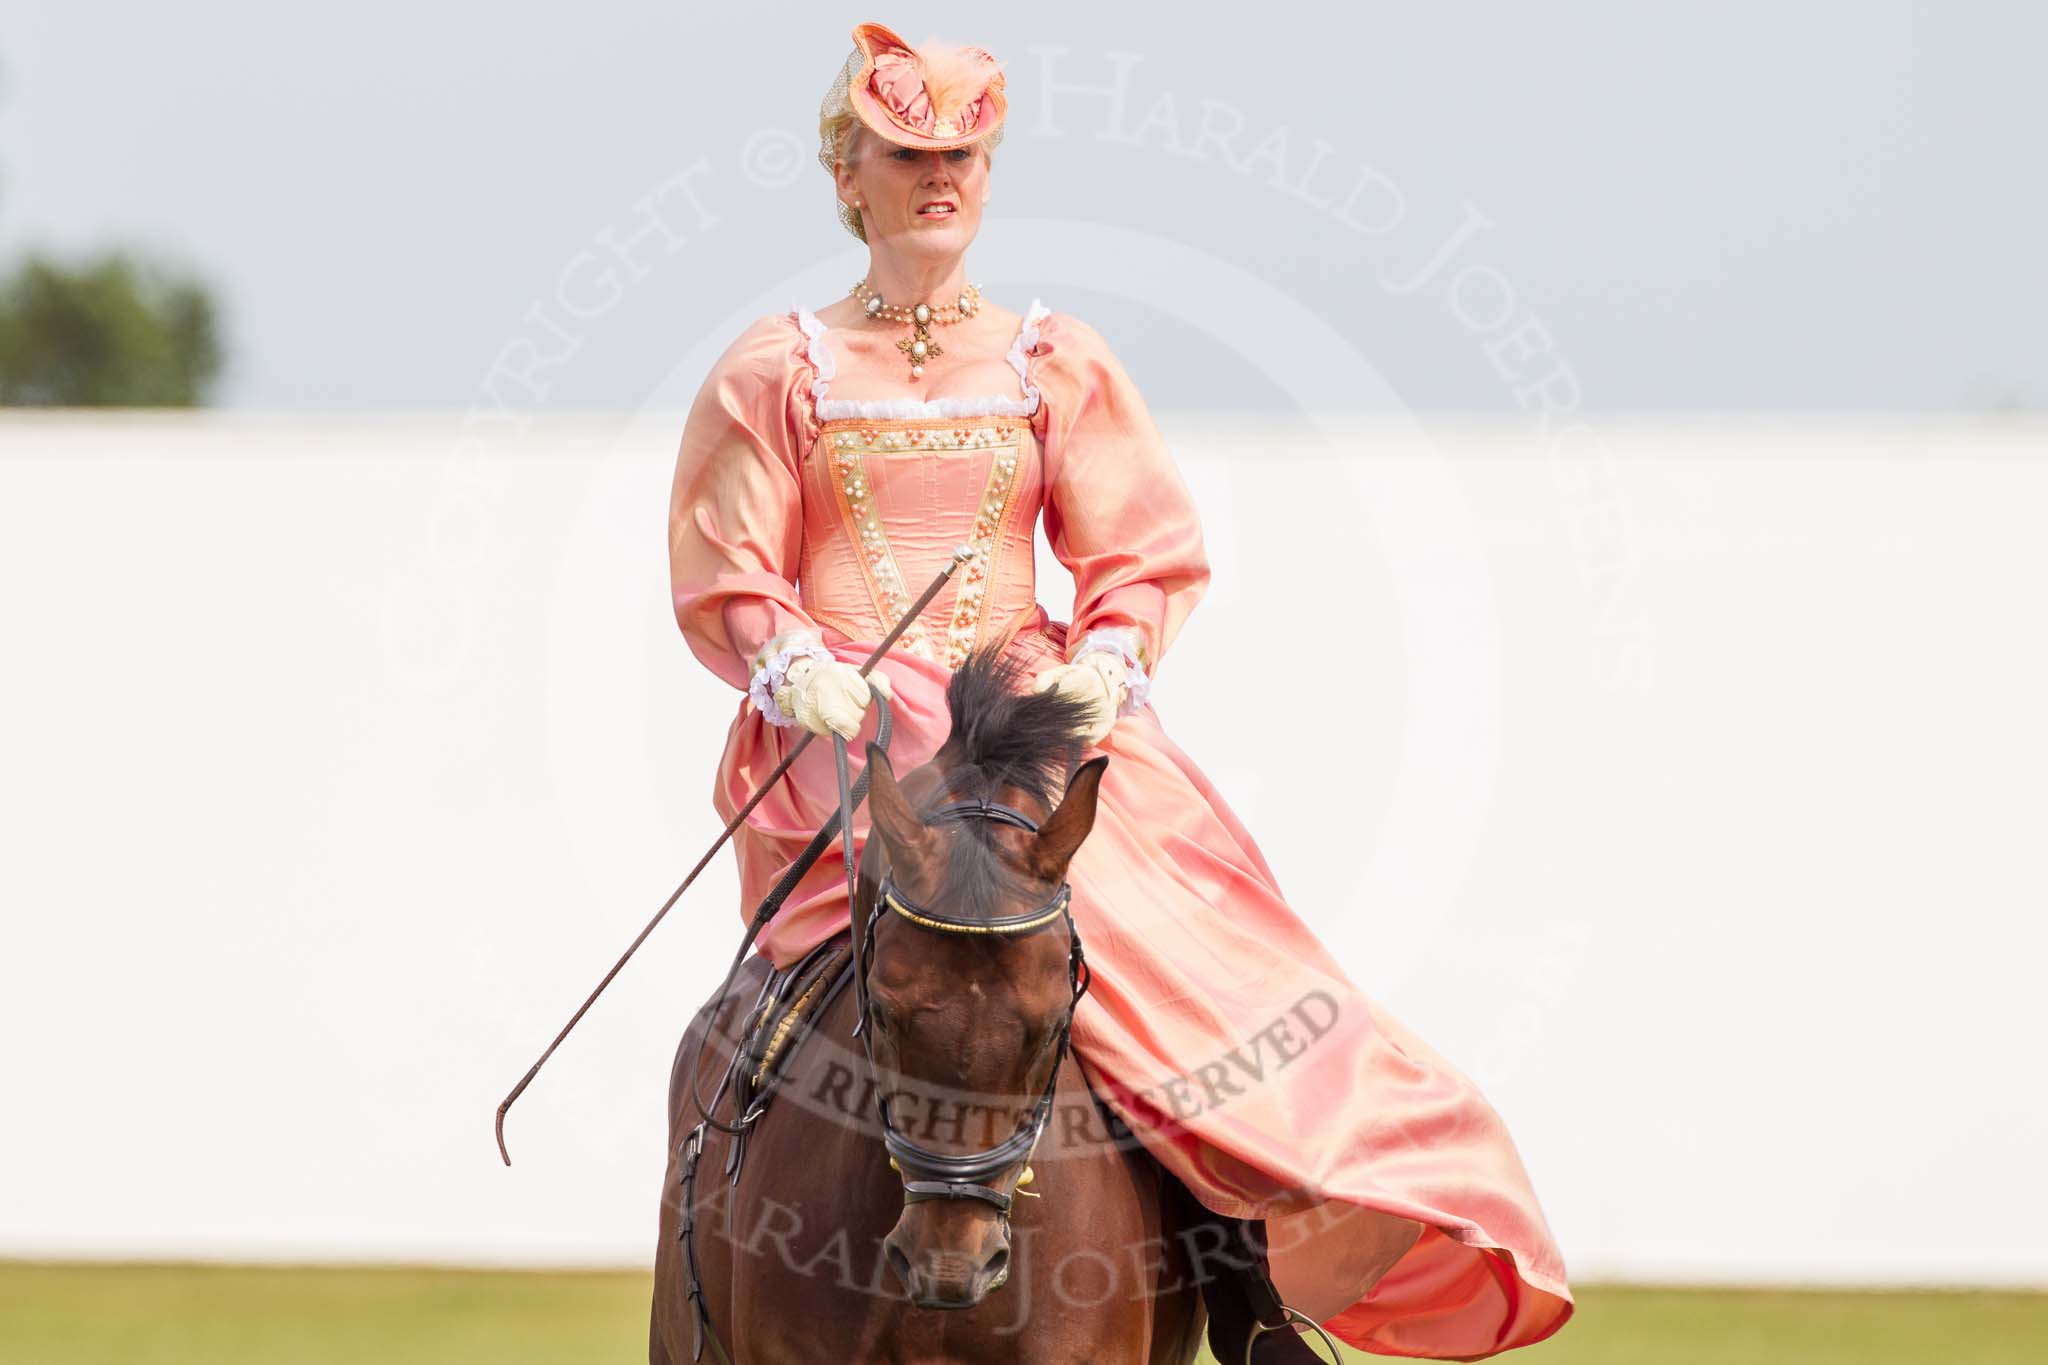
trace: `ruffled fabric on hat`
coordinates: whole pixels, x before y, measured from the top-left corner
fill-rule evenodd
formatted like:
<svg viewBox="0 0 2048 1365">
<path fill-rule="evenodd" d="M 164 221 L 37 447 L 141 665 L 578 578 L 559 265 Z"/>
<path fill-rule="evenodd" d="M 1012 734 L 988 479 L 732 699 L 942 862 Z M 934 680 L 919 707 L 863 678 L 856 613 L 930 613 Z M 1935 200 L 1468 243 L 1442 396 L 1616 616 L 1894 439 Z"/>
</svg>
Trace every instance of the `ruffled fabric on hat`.
<svg viewBox="0 0 2048 1365">
<path fill-rule="evenodd" d="M 882 24 L 866 23 L 853 30 L 856 47 L 867 59 L 848 90 L 853 108 L 876 133 L 895 142 L 932 149 L 975 141 L 998 131 L 1006 111 L 1002 65 L 984 48 L 927 41 L 915 49 Z"/>
<path fill-rule="evenodd" d="M 890 50 L 877 55 L 869 87 L 900 125 L 932 137 L 950 137 L 979 124 L 984 97 L 980 92 L 942 116 L 925 71 L 930 60 L 908 50 Z"/>
</svg>

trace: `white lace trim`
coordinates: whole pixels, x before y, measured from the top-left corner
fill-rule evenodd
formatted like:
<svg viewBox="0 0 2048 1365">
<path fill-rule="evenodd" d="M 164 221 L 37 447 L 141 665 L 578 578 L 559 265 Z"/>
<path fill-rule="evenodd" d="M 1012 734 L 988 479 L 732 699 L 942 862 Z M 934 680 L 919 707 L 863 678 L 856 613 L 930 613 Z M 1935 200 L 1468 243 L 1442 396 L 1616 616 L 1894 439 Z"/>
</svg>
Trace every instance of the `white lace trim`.
<svg viewBox="0 0 2048 1365">
<path fill-rule="evenodd" d="M 819 420 L 842 418 L 881 419 L 952 418 L 995 415 L 1012 416 L 1031 416 L 1037 408 L 1035 392 L 1029 399 L 1001 395 L 951 396 L 930 400 L 903 398 L 863 400 L 845 399 L 820 400 L 817 404 Z"/>
<path fill-rule="evenodd" d="M 1019 375 L 1021 396 L 994 394 L 935 398 L 828 399 L 829 381 L 836 375 L 834 359 L 825 338 L 829 329 L 813 313 L 799 306 L 790 310 L 808 339 L 807 356 L 818 375 L 811 386 L 818 421 L 848 418 L 875 420 L 1035 415 L 1040 401 L 1040 391 L 1028 381 L 1028 352 L 1038 344 L 1038 325 L 1051 311 L 1035 298 L 1004 358 Z"/>
<path fill-rule="evenodd" d="M 1038 324 L 1051 312 L 1035 297 L 1005 358 L 1018 375 L 1021 390 L 1034 412 L 1039 398 L 1039 390 L 1030 383 L 1028 371 L 1028 352 L 1036 347 L 1039 341 Z"/>
<path fill-rule="evenodd" d="M 1130 627 L 1101 627 L 1089 631 L 1069 655 L 1068 662 L 1072 663 L 1091 653 L 1106 652 L 1118 654 L 1126 665 L 1128 692 L 1118 711 L 1119 716 L 1128 715 L 1144 706 L 1149 696 L 1151 681 L 1143 669 L 1140 654 L 1141 642 L 1137 631 Z"/>
<path fill-rule="evenodd" d="M 807 357 L 816 372 L 811 388 L 813 399 L 822 403 L 836 371 L 835 361 L 825 340 L 826 326 L 811 312 L 799 306 L 793 307 L 792 312 L 808 340 Z"/>
</svg>

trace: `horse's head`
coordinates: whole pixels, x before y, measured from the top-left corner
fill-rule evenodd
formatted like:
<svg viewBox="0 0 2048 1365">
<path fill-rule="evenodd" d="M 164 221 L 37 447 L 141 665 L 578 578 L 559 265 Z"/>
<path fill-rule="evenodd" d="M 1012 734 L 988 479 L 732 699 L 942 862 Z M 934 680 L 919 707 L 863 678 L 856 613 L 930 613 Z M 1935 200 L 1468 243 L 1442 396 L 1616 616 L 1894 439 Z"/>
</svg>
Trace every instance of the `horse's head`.
<svg viewBox="0 0 2048 1365">
<path fill-rule="evenodd" d="M 1047 1117 L 1085 969 L 1067 902 L 1066 867 L 1093 824 L 1105 755 L 1078 766 L 1083 705 L 1061 695 L 1017 693 L 1015 669 L 985 651 L 967 660 L 949 684 L 952 735 L 933 760 L 898 782 L 880 749 L 868 750 L 870 828 L 855 919 L 865 1010 L 860 1023 L 877 1085 L 890 1159 L 904 1186 L 905 1207 L 883 1247 L 912 1302 L 931 1308 L 970 1308 L 1008 1277 L 1010 1210 Z"/>
</svg>

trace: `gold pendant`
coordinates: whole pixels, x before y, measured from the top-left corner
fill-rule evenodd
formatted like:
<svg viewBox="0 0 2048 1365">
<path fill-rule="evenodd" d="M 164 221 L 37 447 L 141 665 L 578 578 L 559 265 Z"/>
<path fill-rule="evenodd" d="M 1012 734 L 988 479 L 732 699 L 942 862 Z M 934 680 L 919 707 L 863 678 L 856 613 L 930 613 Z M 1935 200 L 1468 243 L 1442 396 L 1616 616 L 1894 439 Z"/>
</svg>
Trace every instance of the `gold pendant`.
<svg viewBox="0 0 2048 1365">
<path fill-rule="evenodd" d="M 904 353 L 910 362 L 910 377 L 914 380 L 921 379 L 926 361 L 943 353 L 943 348 L 931 338 L 929 321 L 913 321 L 913 336 L 901 339 L 896 344 L 898 349 Z"/>
</svg>

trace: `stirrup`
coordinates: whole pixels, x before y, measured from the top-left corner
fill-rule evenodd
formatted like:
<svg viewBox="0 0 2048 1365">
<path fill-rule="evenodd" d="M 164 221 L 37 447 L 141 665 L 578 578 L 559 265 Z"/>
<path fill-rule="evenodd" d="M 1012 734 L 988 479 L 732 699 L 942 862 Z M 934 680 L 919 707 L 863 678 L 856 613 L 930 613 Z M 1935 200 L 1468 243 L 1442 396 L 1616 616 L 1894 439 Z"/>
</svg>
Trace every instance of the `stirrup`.
<svg viewBox="0 0 2048 1365">
<path fill-rule="evenodd" d="M 1334 1365 L 1343 1365 L 1343 1356 L 1341 1350 L 1320 1325 L 1307 1315 L 1292 1307 L 1282 1304 L 1282 1310 L 1286 1316 L 1281 1323 L 1273 1325 L 1263 1323 L 1254 1318 L 1246 1341 L 1244 1365 L 1253 1365 L 1252 1353 L 1256 1343 L 1261 1336 L 1269 1332 L 1286 1330 L 1296 1323 L 1303 1324 L 1328 1347 Z"/>
</svg>

